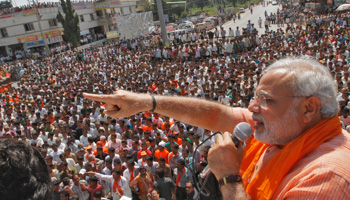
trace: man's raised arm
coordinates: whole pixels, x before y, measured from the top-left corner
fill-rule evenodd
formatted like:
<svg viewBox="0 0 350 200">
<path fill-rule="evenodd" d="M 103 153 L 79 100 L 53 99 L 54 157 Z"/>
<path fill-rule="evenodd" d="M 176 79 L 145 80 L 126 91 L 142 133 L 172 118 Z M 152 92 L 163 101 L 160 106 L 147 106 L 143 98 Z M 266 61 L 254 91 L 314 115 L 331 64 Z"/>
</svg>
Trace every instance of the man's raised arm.
<svg viewBox="0 0 350 200">
<path fill-rule="evenodd" d="M 196 98 L 168 96 L 159 96 L 154 96 L 156 105 L 154 111 L 158 113 L 192 125 L 197 126 L 214 131 L 225 131 L 232 132 L 235 125 L 233 112 L 232 108 L 221 104 Z M 154 102 L 151 95 L 147 94 L 139 94 L 121 90 L 117 90 L 115 94 L 109 95 L 83 94 L 85 98 L 106 103 L 106 109 L 105 113 L 112 117 L 118 118 L 131 116 L 143 111 L 152 110 Z"/>
</svg>

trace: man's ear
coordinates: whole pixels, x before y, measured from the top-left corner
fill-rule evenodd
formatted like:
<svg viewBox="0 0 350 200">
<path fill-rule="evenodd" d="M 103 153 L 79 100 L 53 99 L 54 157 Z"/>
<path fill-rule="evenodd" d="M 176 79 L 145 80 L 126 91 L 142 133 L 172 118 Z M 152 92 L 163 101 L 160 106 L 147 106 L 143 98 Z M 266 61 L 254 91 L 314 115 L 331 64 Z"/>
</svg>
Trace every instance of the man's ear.
<svg viewBox="0 0 350 200">
<path fill-rule="evenodd" d="M 321 116 L 321 100 L 318 98 L 313 96 L 308 98 L 303 102 L 303 120 L 305 123 L 309 123 L 310 122 L 316 118 L 320 118 Z"/>
</svg>

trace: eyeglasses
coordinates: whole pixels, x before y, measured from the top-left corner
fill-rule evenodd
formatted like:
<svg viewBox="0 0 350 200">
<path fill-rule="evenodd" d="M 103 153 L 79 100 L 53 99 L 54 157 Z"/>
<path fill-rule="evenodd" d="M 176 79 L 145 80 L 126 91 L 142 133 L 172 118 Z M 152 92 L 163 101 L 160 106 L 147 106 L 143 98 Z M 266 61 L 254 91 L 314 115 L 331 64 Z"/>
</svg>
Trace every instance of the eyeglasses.
<svg viewBox="0 0 350 200">
<path fill-rule="evenodd" d="M 253 101 L 256 100 L 260 107 L 265 108 L 267 107 L 268 102 L 276 99 L 287 98 L 302 97 L 306 97 L 304 96 L 290 96 L 274 97 L 266 97 L 265 94 L 259 93 L 257 95 L 256 93 L 252 99 Z"/>
</svg>

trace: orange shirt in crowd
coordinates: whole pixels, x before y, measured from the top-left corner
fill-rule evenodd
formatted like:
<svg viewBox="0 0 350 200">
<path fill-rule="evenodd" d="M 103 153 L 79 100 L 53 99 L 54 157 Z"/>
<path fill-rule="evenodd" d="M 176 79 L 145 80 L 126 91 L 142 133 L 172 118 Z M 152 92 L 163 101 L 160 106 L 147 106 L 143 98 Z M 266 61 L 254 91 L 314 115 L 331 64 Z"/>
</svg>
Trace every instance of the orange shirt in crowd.
<svg viewBox="0 0 350 200">
<path fill-rule="evenodd" d="M 49 116 L 45 119 L 48 121 L 53 125 L 55 121 L 55 115 L 52 115 L 52 117 Z"/>
<path fill-rule="evenodd" d="M 173 141 L 176 142 L 180 147 L 182 144 L 182 140 L 183 139 L 179 138 L 176 140 Z"/>
<path fill-rule="evenodd" d="M 168 122 L 163 122 L 161 126 L 161 129 L 164 130 L 165 130 L 165 124 Z M 174 124 L 173 122 L 169 121 L 170 127 Z"/>
<path fill-rule="evenodd" d="M 108 148 L 104 147 L 102 149 L 104 153 L 108 153 Z M 97 154 L 97 148 L 94 152 L 95 157 Z"/>
<path fill-rule="evenodd" d="M 154 156 L 158 159 L 157 160 L 161 157 L 164 157 L 165 159 L 165 163 L 168 163 L 168 156 L 169 152 L 165 149 L 161 152 L 158 148 L 155 152 Z"/>
</svg>

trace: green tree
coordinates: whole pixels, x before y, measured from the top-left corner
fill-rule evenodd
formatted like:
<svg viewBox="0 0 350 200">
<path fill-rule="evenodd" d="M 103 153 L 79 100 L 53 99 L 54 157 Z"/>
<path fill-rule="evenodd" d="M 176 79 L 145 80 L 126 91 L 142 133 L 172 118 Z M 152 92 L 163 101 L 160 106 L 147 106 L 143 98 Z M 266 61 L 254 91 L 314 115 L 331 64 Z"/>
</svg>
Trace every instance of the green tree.
<svg viewBox="0 0 350 200">
<path fill-rule="evenodd" d="M 79 19 L 77 14 L 72 6 L 72 4 L 70 0 L 60 0 L 60 4 L 61 4 L 64 15 L 64 17 L 60 11 L 59 11 L 57 15 L 57 19 L 62 25 L 64 29 L 64 33 L 63 37 L 65 41 L 65 42 L 70 42 L 73 48 L 77 47 L 79 39 L 80 39 L 80 34 Z"/>
<path fill-rule="evenodd" d="M 171 14 L 173 15 L 177 15 L 178 18 L 181 17 L 182 13 L 185 12 L 184 7 L 182 6 L 174 6 L 171 10 Z"/>
<path fill-rule="evenodd" d="M 233 4 L 233 7 L 236 7 L 236 5 L 238 2 L 238 0 L 229 0 L 227 1 Z"/>
<path fill-rule="evenodd" d="M 208 5 L 210 4 L 209 0 L 201 0 L 199 1 L 195 1 L 196 6 L 200 8 L 201 10 L 202 12 L 203 10 L 203 8 Z"/>
</svg>

